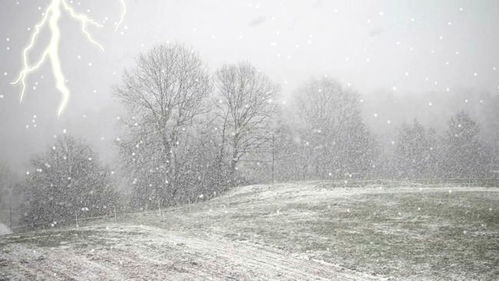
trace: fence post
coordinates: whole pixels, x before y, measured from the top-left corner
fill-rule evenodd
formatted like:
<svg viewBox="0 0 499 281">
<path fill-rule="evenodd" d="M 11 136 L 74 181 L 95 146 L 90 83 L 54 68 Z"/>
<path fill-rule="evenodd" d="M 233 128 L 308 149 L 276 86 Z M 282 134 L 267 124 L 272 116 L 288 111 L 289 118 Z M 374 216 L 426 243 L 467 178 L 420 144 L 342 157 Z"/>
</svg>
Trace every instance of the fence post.
<svg viewBox="0 0 499 281">
<path fill-rule="evenodd" d="M 79 227 L 78 222 L 78 214 L 77 213 L 79 212 L 75 212 L 75 216 L 76 226 L 77 229 Z"/>
<path fill-rule="evenodd" d="M 114 218 L 115 222 L 117 221 L 116 206 L 114 206 L 113 209 L 114 214 Z"/>
<path fill-rule="evenodd" d="M 9 227 L 12 231 L 13 228 L 12 215 L 12 204 L 10 200 L 9 203 Z"/>
<path fill-rule="evenodd" d="M 272 134 L 272 185 L 275 181 L 275 134 Z"/>
</svg>

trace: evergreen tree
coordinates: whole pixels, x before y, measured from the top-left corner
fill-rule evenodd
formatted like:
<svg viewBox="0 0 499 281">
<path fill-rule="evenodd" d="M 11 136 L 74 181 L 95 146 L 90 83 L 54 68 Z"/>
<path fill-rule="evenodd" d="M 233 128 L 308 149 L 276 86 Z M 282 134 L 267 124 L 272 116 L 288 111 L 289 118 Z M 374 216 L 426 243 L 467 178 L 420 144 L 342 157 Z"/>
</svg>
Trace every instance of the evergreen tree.
<svg viewBox="0 0 499 281">
<path fill-rule="evenodd" d="M 434 176 L 437 169 L 437 152 L 435 132 L 430 129 L 426 129 L 415 119 L 412 125 L 404 124 L 399 130 L 396 144 L 395 155 L 395 165 L 396 171 L 394 171 L 395 175 L 406 178 L 420 178 Z"/>
<path fill-rule="evenodd" d="M 444 164 L 447 177 L 458 178 L 469 178 L 484 177 L 488 175 L 491 162 L 490 150 L 479 138 L 479 127 L 476 122 L 471 119 L 469 115 L 464 112 L 460 112 L 449 120 L 447 133 L 443 140 L 445 148 Z"/>
<path fill-rule="evenodd" d="M 482 116 L 483 122 L 481 133 L 488 144 L 490 144 L 492 150 L 493 164 L 493 169 L 497 172 L 499 169 L 499 94 L 496 94 L 492 96 L 487 96 L 483 110 L 480 112 Z"/>
<path fill-rule="evenodd" d="M 32 161 L 32 168 L 27 174 L 25 190 L 26 194 L 25 209 L 26 211 L 24 221 L 33 226 L 50 224 L 54 226 L 61 223 L 72 221 L 77 217 L 102 215 L 110 213 L 117 203 L 116 193 L 112 189 L 109 171 L 101 166 L 94 151 L 86 144 L 68 135 L 58 136 L 55 144 L 44 154 L 35 157 Z"/>
</svg>

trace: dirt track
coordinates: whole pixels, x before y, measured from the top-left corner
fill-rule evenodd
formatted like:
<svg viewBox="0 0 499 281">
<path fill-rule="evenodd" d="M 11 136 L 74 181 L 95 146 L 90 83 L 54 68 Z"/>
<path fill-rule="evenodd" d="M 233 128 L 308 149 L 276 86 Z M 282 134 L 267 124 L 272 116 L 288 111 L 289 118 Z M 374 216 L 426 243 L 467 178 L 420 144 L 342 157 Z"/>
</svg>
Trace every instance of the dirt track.
<svg viewBox="0 0 499 281">
<path fill-rule="evenodd" d="M 54 237 L 66 237 L 56 246 L 31 247 L 30 240 L 43 239 L 46 233 L 39 237 L 33 236 L 24 243 L 7 244 L 0 255 L 0 268 L 9 268 L 9 275 L 12 279 L 93 280 L 261 280 L 378 280 L 371 276 L 351 271 L 333 264 L 310 260 L 279 250 L 248 243 L 229 241 L 220 237 L 190 237 L 183 233 L 176 233 L 155 227 L 123 224 L 107 224 L 99 226 L 85 227 L 66 233 L 62 231 L 50 233 Z"/>
</svg>

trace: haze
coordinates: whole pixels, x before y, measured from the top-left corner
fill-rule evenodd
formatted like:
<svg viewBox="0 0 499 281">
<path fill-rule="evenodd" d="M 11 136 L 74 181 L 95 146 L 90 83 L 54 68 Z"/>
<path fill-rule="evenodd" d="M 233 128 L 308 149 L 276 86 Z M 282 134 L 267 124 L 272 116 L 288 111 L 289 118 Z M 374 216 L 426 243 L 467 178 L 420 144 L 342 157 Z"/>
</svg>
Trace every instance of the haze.
<svg viewBox="0 0 499 281">
<path fill-rule="evenodd" d="M 466 107 L 477 108 L 488 101 L 479 98 L 483 92 L 496 94 L 499 90 L 499 2 L 495 1 L 234 1 L 227 0 L 213 1 L 190 0 L 168 1 L 161 0 L 135 1 L 128 0 L 128 13 L 122 26 L 116 33 L 113 24 L 119 19 L 120 9 L 119 1 L 83 1 L 74 5 L 82 12 L 87 12 L 105 27 L 90 30 L 105 48 L 103 53 L 86 41 L 78 26 L 68 18 L 63 18 L 63 30 L 61 46 L 62 63 L 72 94 L 67 110 L 59 119 L 56 113 L 60 97 L 53 84 L 53 79 L 48 64 L 32 75 L 24 102 L 19 104 L 20 87 L 10 85 L 21 68 L 22 49 L 28 41 L 31 31 L 48 1 L 1 0 L 0 16 L 0 158 L 19 173 L 23 172 L 31 155 L 43 151 L 52 140 L 52 136 L 65 129 L 77 136 L 82 136 L 96 147 L 105 160 L 113 157 L 112 140 L 117 137 L 115 130 L 119 107 L 113 98 L 112 91 L 124 69 L 132 65 L 137 55 L 160 43 L 175 42 L 189 45 L 200 54 L 209 68 L 213 70 L 225 63 L 249 61 L 282 86 L 284 98 L 309 77 L 327 75 L 357 90 L 365 97 L 365 115 L 369 124 L 377 128 L 376 132 L 388 141 L 396 125 L 418 116 L 425 122 L 437 126 L 445 123 L 447 115 Z M 408 97 L 409 103 L 396 104 L 399 97 Z M 47 37 L 42 35 L 37 51 L 41 50 Z"/>
</svg>

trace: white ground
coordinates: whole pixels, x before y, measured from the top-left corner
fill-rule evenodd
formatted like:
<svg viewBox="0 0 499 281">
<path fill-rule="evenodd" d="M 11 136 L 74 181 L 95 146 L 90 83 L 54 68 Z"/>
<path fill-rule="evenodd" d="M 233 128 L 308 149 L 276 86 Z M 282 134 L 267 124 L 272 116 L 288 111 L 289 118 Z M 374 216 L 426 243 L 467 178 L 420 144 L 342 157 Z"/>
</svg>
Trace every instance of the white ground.
<svg viewBox="0 0 499 281">
<path fill-rule="evenodd" d="M 12 233 L 10 229 L 4 224 L 0 223 L 0 235 L 4 235 Z"/>
<path fill-rule="evenodd" d="M 117 224 L 108 224 L 104 226 L 82 227 L 82 231 L 99 231 L 86 237 L 83 241 L 74 241 L 69 245 L 63 241 L 59 246 L 47 248 L 43 247 L 33 247 L 26 243 L 11 244 L 5 247 L 0 259 L 9 266 L 14 279 L 35 278 L 59 280 L 73 279 L 80 280 L 247 280 L 374 280 L 369 276 L 351 271 L 329 263 L 308 260 L 279 250 L 248 243 L 237 243 L 218 237 L 207 236 L 197 237 L 148 226 Z M 81 247 L 77 244 L 90 242 L 88 245 Z M 106 246 L 107 242 L 113 246 Z M 97 243 L 91 242 L 94 238 Z"/>
<path fill-rule="evenodd" d="M 455 192 L 469 192 L 470 188 L 419 188 L 415 187 L 383 188 L 375 186 L 364 188 L 328 188 L 320 183 L 267 185 L 242 187 L 234 190 L 224 196 L 208 202 L 163 211 L 161 218 L 156 212 L 131 215 L 116 222 L 112 220 L 96 222 L 79 228 L 54 229 L 19 235 L 15 234 L 0 238 L 0 279 L 15 280 L 385 280 L 386 276 L 368 274 L 338 266 L 334 260 L 318 258 L 301 250 L 299 245 L 287 244 L 285 248 L 270 244 L 259 238 L 260 234 L 245 227 L 254 220 L 266 223 L 266 231 L 272 232 L 272 221 L 276 226 L 284 221 L 299 222 L 302 217 L 315 216 L 314 212 L 306 209 L 281 211 L 291 204 L 303 204 L 313 202 L 330 202 L 334 204 L 335 200 L 349 200 L 350 196 L 364 194 Z M 499 195 L 499 188 L 474 188 L 472 192 L 492 192 Z M 303 239 L 322 239 L 304 234 Z M 290 235 L 298 235 L 290 230 Z M 248 216 L 244 220 L 239 216 Z"/>
</svg>

